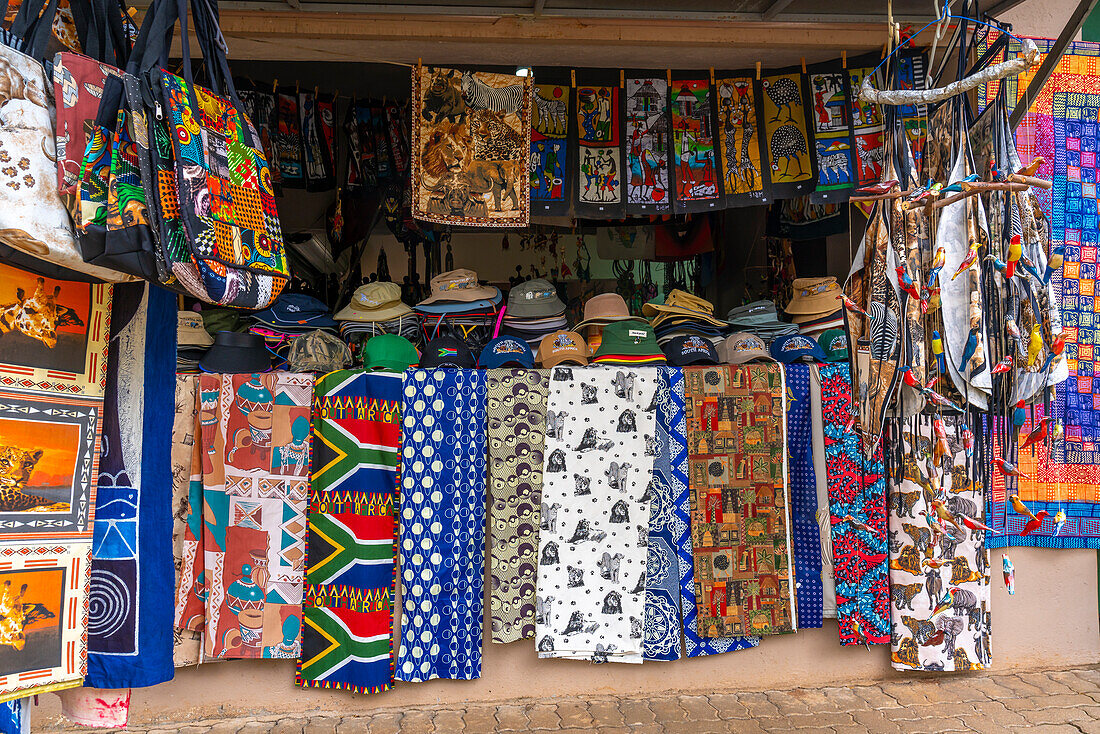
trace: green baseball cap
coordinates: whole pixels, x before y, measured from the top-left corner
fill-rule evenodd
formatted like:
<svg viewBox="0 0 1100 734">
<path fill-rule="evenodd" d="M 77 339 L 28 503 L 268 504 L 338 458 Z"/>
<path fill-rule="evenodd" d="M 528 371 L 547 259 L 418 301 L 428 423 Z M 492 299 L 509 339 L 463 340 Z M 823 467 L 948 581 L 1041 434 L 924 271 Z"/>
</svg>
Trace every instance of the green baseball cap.
<svg viewBox="0 0 1100 734">
<path fill-rule="evenodd" d="M 633 321 L 619 321 L 610 323 L 603 327 L 601 344 L 592 359 L 594 363 L 605 362 L 623 364 L 648 364 L 652 363 L 663 364 L 667 360 L 650 325 Z"/>
<path fill-rule="evenodd" d="M 847 360 L 849 356 L 848 341 L 847 333 L 843 329 L 836 328 L 829 329 L 822 333 L 818 340 L 819 345 L 825 353 L 827 361 L 834 362 Z"/>
<path fill-rule="evenodd" d="M 418 364 L 420 357 L 415 347 L 407 338 L 394 334 L 380 334 L 367 340 L 364 344 L 361 354 L 364 367 L 370 370 L 402 372 L 412 365 Z"/>
</svg>

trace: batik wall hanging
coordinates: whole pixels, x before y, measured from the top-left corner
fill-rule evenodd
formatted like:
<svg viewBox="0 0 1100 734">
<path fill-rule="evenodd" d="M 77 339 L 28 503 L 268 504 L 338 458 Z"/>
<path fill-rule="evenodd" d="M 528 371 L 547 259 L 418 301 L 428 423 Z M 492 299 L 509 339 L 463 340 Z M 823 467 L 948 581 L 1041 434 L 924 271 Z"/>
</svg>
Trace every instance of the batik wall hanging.
<svg viewBox="0 0 1100 734">
<path fill-rule="evenodd" d="M 303 156 L 303 146 L 298 94 L 292 91 L 281 91 L 276 94 L 277 106 L 277 126 L 275 130 L 275 151 L 277 155 L 277 165 L 282 186 L 290 188 L 304 188 L 306 184 Z"/>
<path fill-rule="evenodd" d="M 669 112 L 669 86 L 666 79 L 658 76 L 626 77 L 625 84 L 625 105 L 627 166 L 626 181 L 626 215 L 633 216 L 670 213 L 672 209 L 669 168 L 672 155 L 672 134 Z"/>
<path fill-rule="evenodd" d="M 299 637 L 305 555 L 306 513 L 310 465 L 310 409 L 313 393 L 313 375 L 284 372 L 228 375 L 204 374 L 200 377 L 200 416 L 203 451 L 203 537 L 206 604 L 204 654 L 212 658 L 297 658 L 300 652 Z"/>
<path fill-rule="evenodd" d="M 823 612 L 821 546 L 816 517 L 817 507 L 817 491 L 812 452 L 810 402 L 810 365 L 803 363 L 792 363 L 785 368 L 788 405 L 786 417 L 788 438 L 787 442 L 790 492 L 791 552 L 797 597 L 798 626 L 802 628 L 821 628 Z"/>
<path fill-rule="evenodd" d="M 944 424 L 938 427 L 924 416 L 895 424 L 903 457 L 891 490 L 889 525 L 892 666 L 899 670 L 966 671 L 984 669 L 990 665 L 989 567 L 988 552 L 984 546 L 984 531 L 977 527 L 985 517 L 983 486 L 973 478 L 962 440 L 949 441 L 938 438 L 940 432 L 957 437 L 961 431 L 961 419 L 952 415 L 934 418 Z M 927 522 L 937 516 L 947 515 L 951 520 Z"/>
<path fill-rule="evenodd" d="M 297 685 L 361 692 L 383 692 L 392 686 L 394 669 L 392 644 L 396 530 L 394 519 L 395 492 L 398 479 L 402 376 L 396 373 L 349 370 L 330 373 L 317 380 L 314 397 L 312 455 L 301 655 L 296 679 Z"/>
<path fill-rule="evenodd" d="M 721 174 L 714 134 L 715 119 L 711 86 L 707 79 L 673 78 L 669 89 L 673 152 L 672 161 L 675 186 L 675 209 L 677 213 L 703 212 L 720 208 L 722 201 Z"/>
<path fill-rule="evenodd" d="M 172 622 L 174 578 L 171 549 L 172 423 L 164 419 L 165 406 L 174 405 L 177 313 L 174 293 L 140 283 L 116 285 L 113 296 L 107 390 L 105 395 L 88 606 L 88 662 L 85 684 L 96 688 L 126 688 L 151 686 L 171 679 L 174 675 Z"/>
<path fill-rule="evenodd" d="M 770 178 L 773 198 L 788 198 L 813 192 L 817 178 L 817 164 L 807 105 L 808 94 L 804 88 L 803 75 L 794 71 L 764 77 L 761 83 L 763 94 L 761 98 L 765 126 L 763 135 L 767 145 L 767 162 L 771 170 Z"/>
<path fill-rule="evenodd" d="M 881 445 L 867 460 L 860 444 L 860 433 L 855 429 L 849 364 L 830 363 L 820 365 L 822 421 L 826 470 L 829 478 L 828 491 L 833 573 L 835 582 L 836 611 L 841 645 L 884 644 L 889 641 L 890 626 L 886 512 L 887 498 Z"/>
<path fill-rule="evenodd" d="M 855 105 L 852 100 L 849 74 L 839 65 L 832 63 L 811 68 L 807 77 L 811 106 L 818 173 L 814 200 L 823 202 L 844 201 L 857 182 L 855 143 L 852 125 L 852 110 Z"/>
<path fill-rule="evenodd" d="M 277 99 L 275 94 L 256 90 L 242 90 L 238 91 L 245 113 L 252 122 L 260 137 L 261 146 L 269 166 L 273 190 L 277 195 L 281 195 L 281 170 L 276 145 L 276 137 L 278 129 Z"/>
<path fill-rule="evenodd" d="M 530 187 L 529 167 L 533 97 L 533 77 L 429 67 L 413 68 L 412 129 L 412 209 L 414 218 L 439 224 L 500 227 L 526 227 L 529 221 Z"/>
<path fill-rule="evenodd" d="M 579 369 L 556 367 L 551 372 L 547 412 L 542 524 L 540 540 L 536 642 L 539 657 L 642 663 L 645 619 L 647 553 L 650 511 L 645 492 L 652 478 L 657 382 L 656 369 L 606 367 Z"/>
<path fill-rule="evenodd" d="M 467 680 L 481 677 L 485 532 L 486 372 L 462 369 L 409 370 L 404 374 L 401 447 L 402 467 L 399 523 L 402 614 L 401 643 L 396 669 L 397 681 L 420 682 L 437 678 Z"/>
<path fill-rule="evenodd" d="M 394 167 L 393 176 L 403 181 L 408 172 L 410 163 L 410 156 L 407 119 L 402 107 L 394 102 L 390 102 L 383 107 L 385 118 L 386 134 L 389 145 L 389 153 Z"/>
<path fill-rule="evenodd" d="M 874 73 L 874 65 L 866 66 L 859 66 L 849 69 L 849 87 L 852 92 L 851 101 L 852 122 L 856 155 L 855 160 L 856 164 L 855 173 L 857 186 L 862 187 L 880 180 L 885 160 L 885 126 L 883 121 L 881 108 L 877 105 L 859 100 L 858 91 L 867 75 Z"/>
<path fill-rule="evenodd" d="M 393 181 L 396 177 L 396 171 L 392 156 L 390 143 L 385 116 L 385 110 L 382 104 L 375 103 L 370 106 L 370 123 L 374 141 L 375 161 L 379 181 L 388 182 Z"/>
<path fill-rule="evenodd" d="M 487 422 L 490 556 L 491 640 L 499 644 L 535 637 L 536 596 L 535 592 L 546 422 L 546 403 L 548 388 L 548 372 L 543 370 L 495 369 L 488 372 L 486 413 Z"/>
<path fill-rule="evenodd" d="M 694 551 L 698 634 L 703 637 L 792 633 L 797 627 L 793 606 L 793 581 L 790 565 L 790 520 L 788 516 L 786 449 L 784 423 L 786 400 L 782 369 L 777 365 L 718 366 L 685 368 L 685 389 L 690 490 L 692 494 L 691 532 Z"/>
<path fill-rule="evenodd" d="M 625 159 L 623 146 L 622 99 L 623 89 L 615 82 L 600 85 L 593 75 L 586 79 L 582 76 L 582 82 L 574 86 L 574 111 L 577 129 L 576 190 L 574 213 L 577 218 L 617 219 L 625 216 Z"/>
<path fill-rule="evenodd" d="M 895 70 L 895 88 L 901 90 L 925 89 L 927 85 L 927 53 L 917 49 L 903 49 L 897 53 L 897 64 Z M 897 106 L 896 112 L 902 123 L 918 171 L 922 170 L 922 156 L 927 137 L 927 106 L 923 104 Z"/>
<path fill-rule="evenodd" d="M 372 189 L 378 185 L 378 174 L 370 106 L 352 100 L 346 111 L 343 125 L 347 152 L 344 185 L 349 192 L 357 191 L 361 188 Z"/>
<path fill-rule="evenodd" d="M 818 527 L 818 534 L 820 545 L 822 596 L 822 614 L 824 619 L 837 619 L 837 597 L 831 533 L 832 529 L 829 492 L 830 484 L 826 460 L 825 439 L 822 398 L 822 380 L 819 368 L 810 370 L 810 396 L 811 436 L 817 507 L 815 517 Z"/>
<path fill-rule="evenodd" d="M 674 506 L 673 537 L 677 553 L 680 584 L 680 602 L 684 641 L 684 651 L 687 657 L 697 657 L 750 648 L 759 645 L 760 637 L 750 636 L 701 637 L 697 628 L 698 610 L 696 592 L 693 544 L 690 529 L 692 500 L 689 485 L 684 382 L 684 372 L 680 369 L 667 368 L 661 372 L 669 383 L 669 399 L 666 403 L 658 402 L 657 421 L 668 435 L 669 472 L 668 476 L 672 490 Z"/>
<path fill-rule="evenodd" d="M 532 213 L 547 216 L 565 216 L 569 209 L 569 195 L 568 174 L 571 170 L 568 150 L 570 89 L 568 85 L 548 84 L 536 84 L 534 90 L 530 157 L 531 165 L 531 179 L 530 184 Z"/>
<path fill-rule="evenodd" d="M 202 662 L 202 628 L 193 628 L 181 623 L 179 599 L 186 599 L 196 585 L 193 570 L 198 562 L 201 569 L 202 505 L 202 466 L 201 431 L 198 419 L 198 374 L 178 374 L 176 378 L 175 409 L 172 430 L 171 462 L 172 466 L 172 510 L 173 516 L 172 545 L 175 568 L 175 597 L 177 604 L 173 614 L 174 639 L 173 660 L 175 667 L 195 665 Z"/>
<path fill-rule="evenodd" d="M 770 167 L 767 160 L 762 98 L 763 91 L 759 81 L 747 74 L 722 78 L 715 81 L 719 148 L 726 206 L 744 206 L 764 204 L 770 200 Z"/>
<path fill-rule="evenodd" d="M 298 95 L 298 101 L 302 147 L 302 161 L 307 191 L 324 191 L 332 189 L 335 185 L 335 118 L 332 99 L 322 99 L 319 95 L 303 92 Z"/>
</svg>

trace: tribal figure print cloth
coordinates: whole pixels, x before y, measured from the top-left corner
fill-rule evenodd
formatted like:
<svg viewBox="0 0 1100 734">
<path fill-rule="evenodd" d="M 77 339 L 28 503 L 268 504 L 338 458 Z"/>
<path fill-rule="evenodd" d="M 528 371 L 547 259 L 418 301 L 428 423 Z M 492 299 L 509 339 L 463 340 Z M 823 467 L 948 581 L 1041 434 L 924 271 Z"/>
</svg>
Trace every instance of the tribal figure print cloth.
<svg viewBox="0 0 1100 734">
<path fill-rule="evenodd" d="M 569 209 L 569 187 L 567 177 L 569 169 L 568 149 L 570 89 L 568 85 L 548 84 L 535 84 L 530 161 L 530 184 L 532 212 L 545 216 L 565 216 Z"/>
<path fill-rule="evenodd" d="M 535 637 L 536 578 L 547 400 L 549 373 L 545 370 L 513 369 L 502 368 L 488 371 L 486 409 L 487 425 L 490 556 L 490 605 L 492 642 L 506 643 Z"/>
<path fill-rule="evenodd" d="M 399 521 L 402 616 L 401 643 L 395 679 L 406 682 L 420 682 L 437 678 L 468 680 L 481 677 L 485 531 L 486 371 L 460 369 L 406 370 L 403 381 L 401 454 L 402 466 Z"/>
<path fill-rule="evenodd" d="M 203 452 L 203 535 L 205 590 L 205 656 L 212 658 L 297 658 L 300 652 L 301 609 L 305 558 L 305 537 L 310 465 L 310 410 L 313 394 L 313 375 L 285 372 L 228 375 L 206 374 L 200 375 L 200 412 Z"/>
<path fill-rule="evenodd" d="M 715 86 L 717 92 L 718 136 L 727 206 L 743 206 L 767 203 L 769 199 L 770 171 L 762 146 L 764 124 L 761 100 L 762 88 L 752 75 L 717 79 Z"/>
<path fill-rule="evenodd" d="M 296 682 L 302 686 L 362 692 L 382 692 L 392 687 L 394 672 L 392 645 L 395 541 L 394 496 L 397 483 L 402 377 L 396 373 L 344 370 L 319 377 L 314 387 L 312 454 L 301 651 Z"/>
<path fill-rule="evenodd" d="M 984 530 L 969 527 L 959 517 L 983 523 L 985 508 L 982 484 L 973 480 L 962 441 L 938 438 L 932 424 L 920 416 L 894 425 L 900 433 L 903 455 L 891 492 L 889 523 L 890 549 L 891 663 L 896 670 L 970 671 L 987 668 L 991 662 L 990 635 L 990 579 L 989 554 L 984 545 Z M 945 434 L 955 437 L 961 429 L 959 417 L 944 416 Z M 936 521 L 939 509 L 946 510 L 952 521 Z M 938 465 L 934 459 L 942 452 Z"/>
<path fill-rule="evenodd" d="M 790 561 L 790 521 L 788 516 L 786 447 L 784 425 L 786 401 L 782 368 L 774 364 L 756 364 L 741 366 L 693 367 L 685 370 L 685 388 L 690 489 L 693 497 L 691 530 L 695 557 L 695 591 L 698 615 L 698 632 L 701 637 L 789 633 L 796 629 Z"/>
<path fill-rule="evenodd" d="M 657 374 L 654 368 L 596 367 L 581 369 L 559 367 L 552 369 L 548 401 L 538 587 L 537 646 L 539 657 L 642 663 L 645 618 L 646 576 L 650 507 L 644 496 L 652 478 L 655 447 L 655 400 Z"/>
<path fill-rule="evenodd" d="M 673 79 L 670 91 L 670 100 L 675 191 L 675 206 L 677 214 L 707 211 L 719 208 L 722 198 L 721 177 L 713 131 L 713 102 L 711 86 L 705 79 Z"/>
<path fill-rule="evenodd" d="M 622 121 L 622 89 L 617 84 L 609 85 L 583 83 L 576 86 L 574 113 L 577 126 L 577 158 L 575 162 L 578 172 L 574 210 L 577 217 L 618 218 L 624 214 L 625 202 L 623 180 L 624 159 Z"/>
<path fill-rule="evenodd" d="M 671 212 L 672 205 L 670 191 L 669 172 L 671 133 L 668 105 L 669 88 L 666 79 L 651 76 L 625 79 L 627 158 L 627 215 L 632 216 Z"/>
</svg>

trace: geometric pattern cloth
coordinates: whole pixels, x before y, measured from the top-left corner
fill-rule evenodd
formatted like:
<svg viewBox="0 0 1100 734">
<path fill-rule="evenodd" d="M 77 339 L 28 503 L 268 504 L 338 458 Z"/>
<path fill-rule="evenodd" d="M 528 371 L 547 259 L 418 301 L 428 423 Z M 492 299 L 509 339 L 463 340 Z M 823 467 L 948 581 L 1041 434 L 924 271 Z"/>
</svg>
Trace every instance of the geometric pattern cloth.
<svg viewBox="0 0 1100 734">
<path fill-rule="evenodd" d="M 789 402 L 787 415 L 789 476 L 791 505 L 792 557 L 794 568 L 797 603 L 798 623 L 801 628 L 820 628 L 822 624 L 822 582 L 821 543 L 816 519 L 817 499 L 811 440 L 810 397 L 810 365 L 803 363 L 793 363 L 785 367 Z"/>
<path fill-rule="evenodd" d="M 788 503 L 786 493 L 785 391 L 782 368 L 772 363 L 740 366 L 693 367 L 685 369 L 687 412 L 687 438 L 690 483 L 693 499 L 691 528 L 695 553 L 695 578 L 699 633 L 702 637 L 793 632 L 797 628 L 793 607 L 793 580 L 790 572 Z"/>
<path fill-rule="evenodd" d="M 549 379 L 548 370 L 502 369 L 488 370 L 487 399 L 488 486 L 490 514 L 490 548 L 491 640 L 500 644 L 535 637 L 535 590 L 542 483 L 543 455 L 546 425 L 546 401 Z"/>
<path fill-rule="evenodd" d="M 402 376 L 396 373 L 343 370 L 318 377 L 314 390 L 312 455 L 301 654 L 296 681 L 298 685 L 361 692 L 381 692 L 393 687 L 392 633 L 395 555 L 394 497 L 398 476 Z"/>
<path fill-rule="evenodd" d="M 870 460 L 864 460 L 858 431 L 848 427 L 854 417 L 849 364 L 844 362 L 820 365 L 821 395 L 825 456 L 832 530 L 833 571 L 835 580 L 836 608 L 841 645 L 889 643 L 889 589 L 886 526 L 886 491 L 881 443 Z"/>
<path fill-rule="evenodd" d="M 306 519 L 310 464 L 310 409 L 313 393 L 313 375 L 282 372 L 259 374 L 204 374 L 200 376 L 200 412 L 203 452 L 203 533 L 205 585 L 205 656 L 213 658 L 295 658 L 299 655 Z"/>
<path fill-rule="evenodd" d="M 402 401 L 400 527 L 401 596 L 403 608 L 400 649 L 396 666 L 397 681 L 420 682 L 436 678 L 469 680 L 481 677 L 484 571 L 486 442 L 485 438 L 486 372 L 463 369 L 416 370 L 404 373 Z"/>
<path fill-rule="evenodd" d="M 175 640 L 173 654 L 175 667 L 195 665 L 202 662 L 202 637 L 201 626 L 205 611 L 199 598 L 193 608 L 200 616 L 191 626 L 182 621 L 182 612 L 193 586 L 193 575 L 197 557 L 201 555 L 202 486 L 200 429 L 198 419 L 198 374 L 177 374 L 176 379 L 175 410 L 172 432 L 172 509 L 174 520 L 172 536 L 173 555 L 176 568 L 175 587 L 177 604 L 174 616 Z"/>
</svg>

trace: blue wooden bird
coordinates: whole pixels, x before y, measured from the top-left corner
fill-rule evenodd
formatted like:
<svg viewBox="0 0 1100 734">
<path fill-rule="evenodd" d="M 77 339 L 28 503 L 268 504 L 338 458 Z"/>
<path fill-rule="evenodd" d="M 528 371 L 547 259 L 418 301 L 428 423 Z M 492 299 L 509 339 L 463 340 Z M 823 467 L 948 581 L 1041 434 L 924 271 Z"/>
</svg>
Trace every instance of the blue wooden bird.
<svg viewBox="0 0 1100 734">
<path fill-rule="evenodd" d="M 965 374 L 967 371 L 967 366 L 970 360 L 974 355 L 976 351 L 978 342 L 978 329 L 971 329 L 968 336 L 960 362 L 959 372 Z"/>
<path fill-rule="evenodd" d="M 959 181 L 950 184 L 943 189 L 944 193 L 960 192 L 963 191 L 962 183 L 972 183 L 978 181 L 981 177 L 977 174 L 972 174 Z"/>
<path fill-rule="evenodd" d="M 941 375 L 947 373 L 946 361 L 942 339 L 938 330 L 932 330 L 932 350 L 936 358 L 939 371 Z"/>
</svg>

